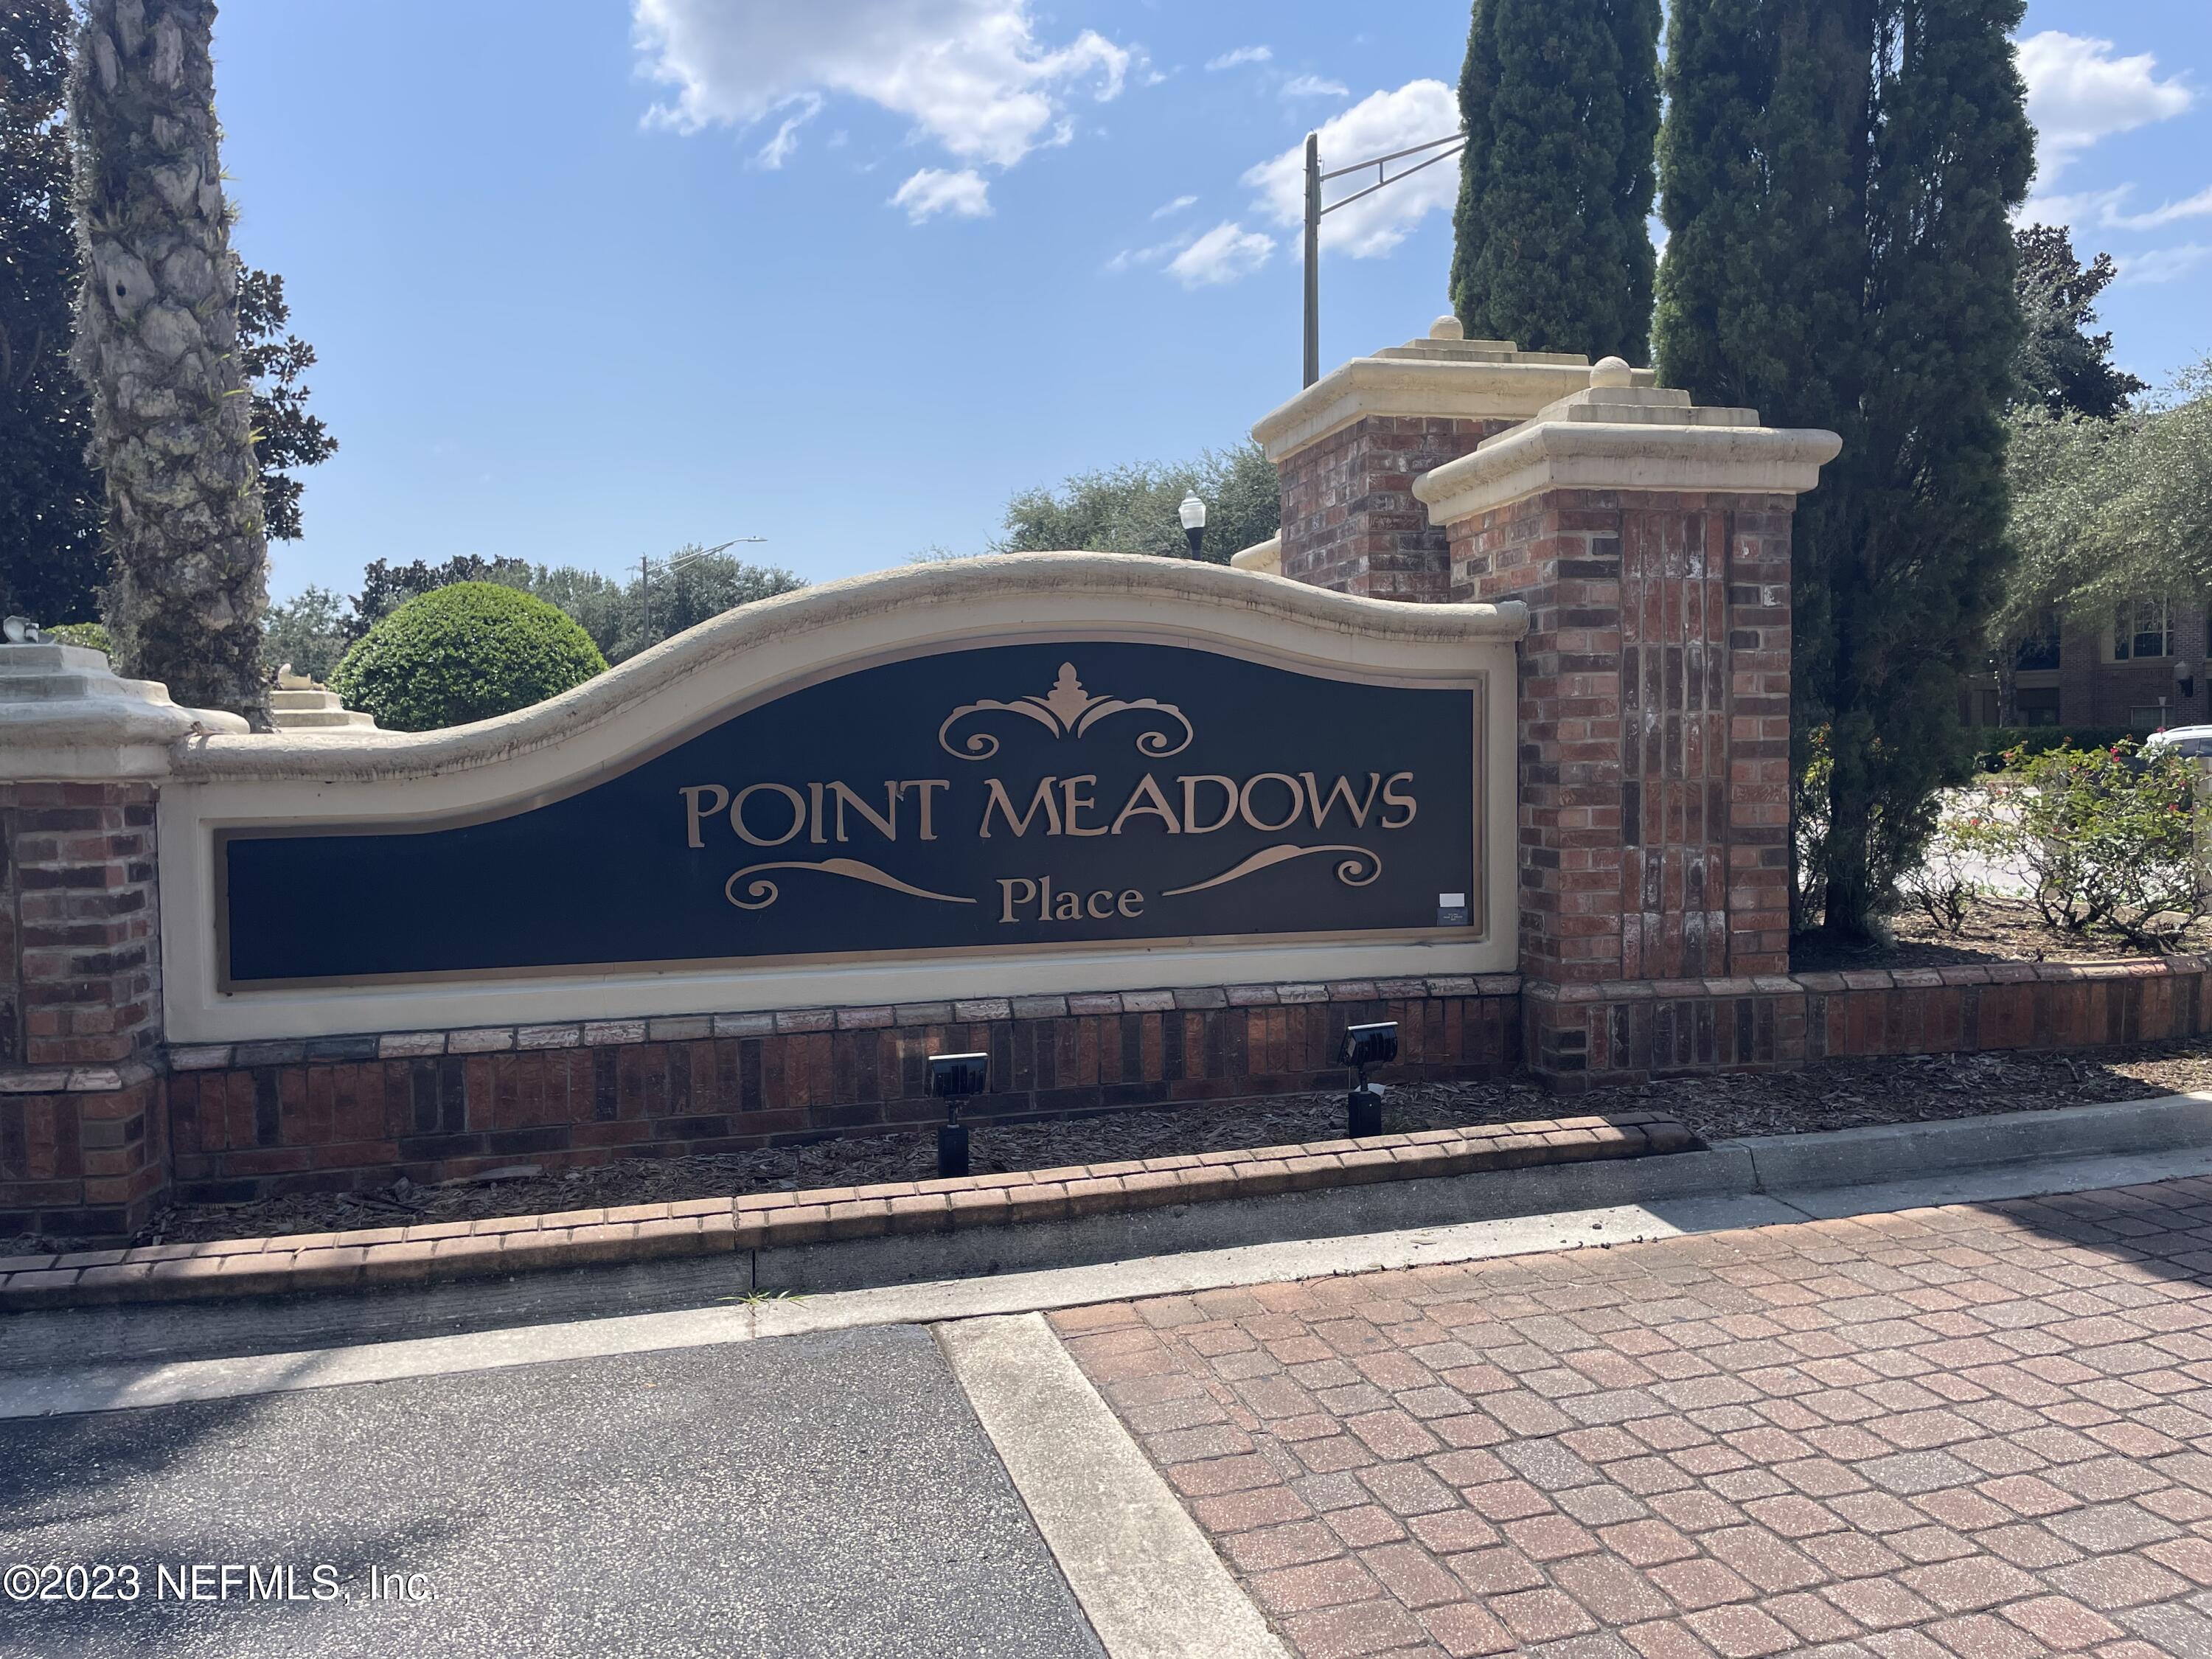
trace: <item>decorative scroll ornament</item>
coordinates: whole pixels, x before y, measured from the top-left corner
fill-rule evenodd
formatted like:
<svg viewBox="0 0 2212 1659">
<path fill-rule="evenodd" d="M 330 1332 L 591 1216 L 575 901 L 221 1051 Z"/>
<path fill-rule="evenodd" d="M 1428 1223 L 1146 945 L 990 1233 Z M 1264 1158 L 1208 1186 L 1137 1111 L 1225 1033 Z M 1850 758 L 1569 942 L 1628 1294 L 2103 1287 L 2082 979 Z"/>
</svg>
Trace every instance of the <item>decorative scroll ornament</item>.
<svg viewBox="0 0 2212 1659">
<path fill-rule="evenodd" d="M 1162 896 L 1177 896 L 1224 885 L 1274 866 L 1312 854 L 1346 854 L 1335 866 L 1336 878 L 1346 885 L 1364 888 L 1378 878 L 1383 864 L 1377 854 L 1365 848 L 1352 845 L 1304 846 L 1284 843 L 1251 854 L 1230 869 L 1210 878 L 1188 886 L 1164 890 Z"/>
<path fill-rule="evenodd" d="M 1191 722 L 1176 706 L 1150 698 L 1127 700 L 1093 696 L 1083 688 L 1073 663 L 1063 663 L 1050 693 L 1006 702 L 983 700 L 956 708 L 939 726 L 939 741 L 945 751 L 958 758 L 981 762 L 999 753 L 999 737 L 988 732 L 972 732 L 955 748 L 951 730 L 965 718 L 986 713 L 1011 712 L 1036 721 L 1060 738 L 1072 734 L 1080 739 L 1098 721 L 1124 712 L 1139 712 L 1153 717 L 1152 728 L 1139 733 L 1134 744 L 1139 752 L 1154 759 L 1173 756 L 1188 746 L 1195 736 Z M 1177 741 L 1170 720 L 1182 731 Z"/>
<path fill-rule="evenodd" d="M 744 910 L 760 910 L 775 903 L 780 896 L 780 885 L 759 872 L 781 870 L 807 870 L 851 878 L 922 898 L 944 902 L 966 904 L 977 902 L 973 897 L 942 894 L 908 884 L 875 866 L 854 859 L 836 858 L 817 862 L 783 860 L 758 863 L 735 872 L 726 883 L 725 896 L 732 904 Z M 746 884 L 744 898 L 738 896 L 738 884 L 749 877 L 756 878 Z"/>
</svg>

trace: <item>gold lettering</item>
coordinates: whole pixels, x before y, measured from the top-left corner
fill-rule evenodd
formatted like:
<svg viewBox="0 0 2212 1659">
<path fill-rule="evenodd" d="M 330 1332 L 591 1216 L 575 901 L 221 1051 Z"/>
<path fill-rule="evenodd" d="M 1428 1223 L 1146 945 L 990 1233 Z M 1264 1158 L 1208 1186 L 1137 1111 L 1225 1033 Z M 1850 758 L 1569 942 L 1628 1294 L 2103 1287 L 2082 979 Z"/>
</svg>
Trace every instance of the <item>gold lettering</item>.
<svg viewBox="0 0 2212 1659">
<path fill-rule="evenodd" d="M 1110 919 L 1113 908 L 1114 895 L 1111 890 L 1098 890 L 1090 894 L 1085 902 L 1085 912 L 1091 919 L 1098 920 Z M 1102 901 L 1106 904 L 1104 908 L 1099 908 Z"/>
<path fill-rule="evenodd" d="M 1408 794 L 1395 793 L 1401 780 L 1410 786 L 1415 775 L 1409 771 L 1394 773 L 1385 783 L 1382 791 L 1382 798 L 1386 807 L 1402 807 L 1405 816 L 1395 822 L 1386 816 L 1378 820 L 1379 827 L 1394 830 L 1405 828 L 1413 823 L 1418 810 L 1416 801 Z"/>
<path fill-rule="evenodd" d="M 1096 801 L 1087 789 L 1079 796 L 1078 786 L 1096 785 L 1097 779 L 1096 774 L 1063 780 L 1062 788 L 1066 801 L 1066 830 L 1071 836 L 1089 837 L 1108 835 L 1108 826 L 1085 827 L 1079 823 L 1078 814 L 1093 808 Z"/>
<path fill-rule="evenodd" d="M 782 783 L 756 783 L 738 792 L 728 810 L 732 829 L 741 839 L 754 846 L 774 847 L 787 843 L 799 834 L 807 822 L 806 802 L 796 789 Z M 793 814 L 790 828 L 779 836 L 769 840 L 753 834 L 744 823 L 744 805 L 750 796 L 763 790 L 776 792 L 789 800 Z"/>
<path fill-rule="evenodd" d="M 1185 832 L 1195 835 L 1212 833 L 1225 827 L 1237 818 L 1238 808 L 1238 791 L 1234 779 L 1221 775 L 1195 775 L 1178 777 L 1182 794 L 1182 823 Z M 1223 815 L 1215 823 L 1201 825 L 1199 821 L 1195 801 L 1196 785 L 1212 783 L 1224 791 L 1226 800 Z"/>
<path fill-rule="evenodd" d="M 823 829 L 823 813 L 824 788 L 821 782 L 810 782 L 807 787 L 811 803 L 811 842 L 817 845 L 827 844 Z"/>
<path fill-rule="evenodd" d="M 1047 835 L 1058 836 L 1063 833 L 1059 803 L 1054 792 L 1058 779 L 1048 775 L 1040 781 L 1027 810 L 1018 820 L 1001 781 L 994 778 L 988 781 L 988 797 L 978 838 L 989 838 L 993 811 L 1003 812 L 1008 827 L 1017 837 L 1024 836 L 1031 820 L 1042 808 L 1048 821 Z"/>
<path fill-rule="evenodd" d="M 1265 833 L 1285 830 L 1298 817 L 1304 801 L 1303 788 L 1297 779 L 1281 773 L 1261 773 L 1246 781 L 1238 794 L 1237 808 L 1247 824 Z M 1289 811 L 1280 821 L 1271 823 L 1261 822 L 1255 813 L 1252 802 L 1254 791 L 1259 784 L 1271 780 L 1283 783 L 1290 792 Z"/>
<path fill-rule="evenodd" d="M 1165 824 L 1169 834 L 1181 833 L 1181 826 L 1152 775 L 1146 773 L 1111 825 L 1111 833 L 1117 836 L 1121 833 L 1125 823 L 1133 815 L 1149 814 L 1158 817 Z"/>
<path fill-rule="evenodd" d="M 1301 773 L 1314 825 L 1317 829 L 1324 827 L 1325 820 L 1340 798 L 1357 827 L 1364 829 L 1367 814 L 1373 805 L 1382 775 L 1370 772 L 1365 799 L 1355 800 L 1348 780 L 1340 775 L 1324 797 L 1312 772 Z"/>
<path fill-rule="evenodd" d="M 678 789 L 685 802 L 687 826 L 687 846 L 695 849 L 702 848 L 704 845 L 701 832 L 702 819 L 719 813 L 727 806 L 730 799 L 727 789 L 721 785 L 711 784 L 685 787 Z M 711 793 L 714 798 L 711 805 L 702 807 L 700 799 Z"/>
<path fill-rule="evenodd" d="M 1012 923 L 1016 919 L 1014 912 L 1016 905 L 1025 903 L 1036 897 L 1036 884 L 1026 878 L 998 878 L 998 884 L 1002 889 L 1002 912 L 1000 920 L 1002 924 Z M 1023 890 L 1018 894 L 1014 890 L 1018 888 Z"/>
<path fill-rule="evenodd" d="M 923 842 L 932 841 L 937 838 L 933 829 L 932 791 L 950 788 L 949 780 L 933 779 L 902 781 L 896 787 L 901 793 L 910 787 L 920 791 L 920 836 Z"/>
<path fill-rule="evenodd" d="M 835 805 L 836 838 L 840 843 L 848 841 L 845 816 L 845 809 L 848 804 L 887 840 L 896 841 L 897 805 L 902 787 L 896 783 L 885 782 L 887 818 L 878 815 L 844 783 L 833 781 L 829 786 Z"/>
<path fill-rule="evenodd" d="M 1083 915 L 1083 906 L 1080 896 L 1073 892 L 1065 892 L 1055 896 L 1050 917 L 1054 921 L 1080 921 Z"/>
<path fill-rule="evenodd" d="M 1136 890 L 1127 890 L 1120 894 L 1116 906 L 1119 914 L 1124 917 L 1134 919 L 1141 915 L 1143 905 L 1143 895 Z"/>
</svg>

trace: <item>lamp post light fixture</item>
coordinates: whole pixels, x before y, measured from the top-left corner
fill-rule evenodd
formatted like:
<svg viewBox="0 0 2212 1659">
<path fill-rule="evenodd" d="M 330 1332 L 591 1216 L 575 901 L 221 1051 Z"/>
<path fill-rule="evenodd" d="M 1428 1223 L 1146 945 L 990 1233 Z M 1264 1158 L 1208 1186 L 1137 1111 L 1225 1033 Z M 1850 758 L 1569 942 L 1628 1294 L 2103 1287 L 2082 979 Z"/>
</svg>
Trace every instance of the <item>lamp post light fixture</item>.
<svg viewBox="0 0 2212 1659">
<path fill-rule="evenodd" d="M 977 1053 L 928 1055 L 927 1062 L 930 1095 L 946 1102 L 947 1121 L 938 1130 L 938 1171 L 940 1178 L 965 1177 L 969 1172 L 969 1127 L 958 1121 L 959 1100 L 985 1092 L 988 1083 L 989 1054 Z"/>
<path fill-rule="evenodd" d="M 1382 1092 L 1367 1083 L 1369 1067 L 1392 1062 L 1398 1053 L 1398 1024 L 1395 1022 L 1380 1022 L 1346 1027 L 1337 1059 L 1340 1064 L 1356 1070 L 1358 1082 L 1347 1097 L 1347 1134 L 1354 1139 L 1382 1133 Z"/>
<path fill-rule="evenodd" d="M 1189 557 L 1195 560 L 1200 557 L 1207 512 L 1206 503 L 1194 493 L 1187 494 L 1178 507 L 1178 517 L 1186 536 Z"/>
</svg>

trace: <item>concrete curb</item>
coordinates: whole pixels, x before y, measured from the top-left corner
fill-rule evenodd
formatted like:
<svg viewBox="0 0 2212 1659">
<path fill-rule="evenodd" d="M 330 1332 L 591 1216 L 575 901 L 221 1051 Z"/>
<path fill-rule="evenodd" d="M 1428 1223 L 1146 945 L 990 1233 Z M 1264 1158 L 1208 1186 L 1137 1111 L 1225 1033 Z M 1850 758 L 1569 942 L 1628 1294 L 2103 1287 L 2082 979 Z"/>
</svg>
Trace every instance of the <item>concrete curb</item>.
<svg viewBox="0 0 2212 1659">
<path fill-rule="evenodd" d="M 1200 1652 L 1218 1659 L 1284 1659 L 1285 1650 L 1143 1451 L 1134 1443 L 1038 1313 L 969 1320 L 933 1327 L 939 1347 L 1103 1645 L 1114 1659 L 1178 1659 Z"/>
<path fill-rule="evenodd" d="M 1747 1138 L 1720 1143 L 1718 1146 L 1741 1150 L 1753 1164 L 1755 1190 L 1769 1192 L 1861 1185 L 1954 1169 L 2081 1156 L 2119 1154 L 2212 1146 L 2212 1091 L 2141 1101 L 1850 1129 L 1809 1135 Z"/>
</svg>

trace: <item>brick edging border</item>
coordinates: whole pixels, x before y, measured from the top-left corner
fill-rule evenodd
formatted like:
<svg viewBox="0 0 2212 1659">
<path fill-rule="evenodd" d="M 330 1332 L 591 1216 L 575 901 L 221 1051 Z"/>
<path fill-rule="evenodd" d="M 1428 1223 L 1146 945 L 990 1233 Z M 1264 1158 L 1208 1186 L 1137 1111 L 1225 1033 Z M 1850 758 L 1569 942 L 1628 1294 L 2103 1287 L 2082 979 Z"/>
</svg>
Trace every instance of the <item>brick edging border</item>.
<svg viewBox="0 0 2212 1659">
<path fill-rule="evenodd" d="M 845 1240 L 1022 1224 L 1357 1185 L 1685 1152 L 1700 1144 L 1678 1121 L 1655 1112 L 1480 1126 L 976 1176 L 763 1194 L 401 1227 L 0 1259 L 0 1310 L 366 1289 L 587 1265 L 771 1249 Z"/>
</svg>

